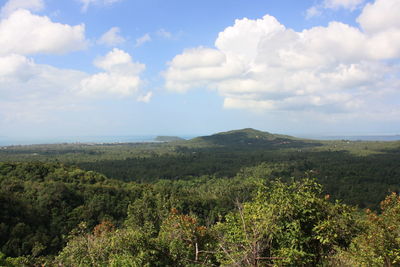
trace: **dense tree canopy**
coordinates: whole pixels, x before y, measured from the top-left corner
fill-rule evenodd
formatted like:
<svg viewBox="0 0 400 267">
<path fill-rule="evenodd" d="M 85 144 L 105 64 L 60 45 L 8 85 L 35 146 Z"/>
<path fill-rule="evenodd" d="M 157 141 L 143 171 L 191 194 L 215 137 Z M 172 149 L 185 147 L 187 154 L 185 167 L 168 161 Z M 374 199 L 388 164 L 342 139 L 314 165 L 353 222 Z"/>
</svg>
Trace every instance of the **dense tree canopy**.
<svg viewBox="0 0 400 267">
<path fill-rule="evenodd" d="M 0 148 L 0 266 L 119 266 L 358 266 L 395 266 L 400 264 L 400 197 L 395 193 L 400 191 L 400 144 L 396 142 L 387 143 L 338 141 L 318 142 L 268 134 L 247 129 L 241 132 L 234 131 L 196 139 L 171 143 L 87 145 L 72 144 Z"/>
<path fill-rule="evenodd" d="M 335 265 L 350 266 L 362 262 L 367 266 L 395 265 L 399 263 L 400 251 L 399 235 L 400 197 L 394 193 L 388 196 L 381 204 L 382 211 L 378 213 L 368 211 L 364 213 L 357 209 L 330 199 L 321 186 L 312 179 L 296 179 L 288 181 L 254 178 L 246 175 L 269 172 L 258 169 L 242 173 L 233 179 L 217 179 L 209 177 L 187 181 L 163 181 L 153 184 L 143 184 L 127 183 L 109 179 L 100 174 L 49 163 L 0 163 L 1 194 L 0 225 L 1 247 L 0 264 L 6 266 L 27 266 L 43 263 L 66 266 L 212 266 L 227 265 L 250 266 L 284 265 L 297 266 Z"/>
</svg>

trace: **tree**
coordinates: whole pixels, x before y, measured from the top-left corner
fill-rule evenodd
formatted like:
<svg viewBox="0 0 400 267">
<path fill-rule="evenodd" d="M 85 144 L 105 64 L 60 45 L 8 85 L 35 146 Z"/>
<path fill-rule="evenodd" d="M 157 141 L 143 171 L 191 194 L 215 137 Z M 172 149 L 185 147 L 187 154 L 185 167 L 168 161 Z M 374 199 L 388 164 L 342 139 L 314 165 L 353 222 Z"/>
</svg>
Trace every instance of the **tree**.
<svg viewBox="0 0 400 267">
<path fill-rule="evenodd" d="M 385 200 L 381 202 L 381 214 L 378 214 L 367 209 L 367 215 L 365 221 L 364 219 L 365 230 L 353 240 L 349 250 L 343 250 L 335 259 L 343 266 L 354 266 L 355 264 L 363 266 L 400 266 L 400 196 L 393 192 L 391 195 L 387 196 Z"/>
<path fill-rule="evenodd" d="M 239 206 L 239 210 L 228 215 L 225 222 L 218 223 L 215 228 L 219 235 L 219 249 L 218 258 L 224 265 L 251 266 L 263 266 L 267 264 L 289 265 L 298 266 L 319 264 L 339 247 L 347 247 L 358 230 L 353 215 L 353 209 L 343 204 L 329 202 L 329 196 L 322 197 L 322 187 L 311 179 L 305 179 L 287 184 L 280 181 L 273 181 L 267 186 L 262 186 L 254 200 Z"/>
<path fill-rule="evenodd" d="M 70 240 L 65 248 L 61 252 L 56 259 L 57 263 L 66 266 L 155 266 L 163 266 L 164 264 L 160 262 L 163 258 L 157 244 L 151 237 L 150 234 L 142 229 L 126 228 L 116 230 L 112 224 L 108 222 L 103 222 L 94 228 L 93 233 L 86 233 L 86 226 L 83 222 L 78 229 L 71 233 Z"/>
<path fill-rule="evenodd" d="M 163 221 L 158 239 L 162 246 L 166 247 L 169 255 L 173 262 L 173 266 L 178 266 L 201 265 L 212 266 L 215 262 L 214 252 L 215 240 L 209 229 L 204 226 L 199 225 L 196 218 L 192 216 L 181 214 L 175 209 L 172 209 L 170 216 Z"/>
</svg>

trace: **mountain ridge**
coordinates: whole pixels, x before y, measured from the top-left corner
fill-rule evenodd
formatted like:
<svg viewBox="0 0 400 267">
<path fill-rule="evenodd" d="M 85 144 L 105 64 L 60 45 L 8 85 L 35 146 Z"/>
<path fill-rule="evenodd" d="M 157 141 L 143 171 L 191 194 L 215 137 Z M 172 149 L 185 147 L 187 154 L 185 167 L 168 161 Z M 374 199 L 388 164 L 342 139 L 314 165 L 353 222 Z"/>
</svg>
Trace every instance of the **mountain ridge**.
<svg viewBox="0 0 400 267">
<path fill-rule="evenodd" d="M 191 139 L 187 142 L 194 143 L 207 144 L 227 146 L 260 145 L 278 145 L 287 144 L 300 141 L 304 141 L 306 140 L 287 135 L 273 134 L 269 132 L 257 130 L 252 128 L 245 128 L 243 129 L 233 130 L 229 131 L 221 132 L 206 136 L 202 136 Z"/>
</svg>

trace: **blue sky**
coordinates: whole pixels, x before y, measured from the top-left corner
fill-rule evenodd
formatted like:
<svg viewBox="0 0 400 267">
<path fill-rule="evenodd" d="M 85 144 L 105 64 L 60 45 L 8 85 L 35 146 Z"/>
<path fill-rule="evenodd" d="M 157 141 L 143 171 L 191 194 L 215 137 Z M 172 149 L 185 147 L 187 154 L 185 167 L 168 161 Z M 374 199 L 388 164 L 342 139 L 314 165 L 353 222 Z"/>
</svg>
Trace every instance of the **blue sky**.
<svg viewBox="0 0 400 267">
<path fill-rule="evenodd" d="M 155 0 L 143 1 L 119 0 L 1 0 L 0 27 L 0 136 L 27 138 L 38 137 L 168 134 L 175 135 L 198 135 L 248 127 L 277 133 L 323 135 L 400 134 L 400 21 L 397 14 L 400 9 L 400 0 L 302 0 L 266 1 L 250 0 L 210 1 Z"/>
</svg>

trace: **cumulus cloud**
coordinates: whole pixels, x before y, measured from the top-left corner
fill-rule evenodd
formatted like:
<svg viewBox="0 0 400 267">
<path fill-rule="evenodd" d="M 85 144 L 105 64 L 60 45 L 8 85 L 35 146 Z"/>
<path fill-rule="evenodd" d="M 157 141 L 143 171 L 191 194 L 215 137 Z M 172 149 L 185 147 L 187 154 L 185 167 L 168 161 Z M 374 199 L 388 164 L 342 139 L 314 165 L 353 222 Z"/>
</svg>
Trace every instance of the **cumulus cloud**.
<svg viewBox="0 0 400 267">
<path fill-rule="evenodd" d="M 400 26 L 397 20 L 392 20 L 398 13 L 394 5 L 397 0 L 378 0 L 365 7 L 358 19 L 360 28 L 339 22 L 332 22 L 326 27 L 315 27 L 298 32 L 287 28 L 273 17 L 268 15 L 256 20 L 246 19 L 236 20 L 234 25 L 220 32 L 215 42 L 215 48 L 207 48 L 201 47 L 187 50 L 173 58 L 164 74 L 166 80 L 165 87 L 170 91 L 183 92 L 195 88 L 204 88 L 215 89 L 224 99 L 224 107 L 258 110 L 281 111 L 311 111 L 327 113 L 376 112 L 382 113 L 384 110 L 400 108 L 397 103 L 386 105 L 389 94 L 400 97 L 400 92 L 395 89 L 399 82 L 400 65 L 393 64 L 393 60 L 398 60 L 400 56 Z M 372 24 L 381 13 L 382 18 L 377 25 Z M 377 103 L 376 93 L 382 94 Z M 384 16 L 381 10 L 385 10 Z M 382 17 L 387 16 L 387 20 Z"/>
<path fill-rule="evenodd" d="M 140 78 L 140 73 L 145 70 L 145 65 L 137 62 L 133 62 L 131 56 L 127 53 L 119 49 L 115 48 L 105 56 L 99 58 L 94 61 L 94 65 L 105 71 L 90 76 L 84 79 L 80 83 L 80 87 L 79 94 L 87 96 L 108 95 L 129 96 L 137 93 L 142 82 Z"/>
<path fill-rule="evenodd" d="M 51 107 L 58 109 L 74 102 L 73 91 L 79 89 L 79 82 L 88 75 L 80 71 L 60 69 L 47 65 L 35 63 L 33 59 L 26 56 L 40 53 L 47 54 L 60 54 L 85 48 L 87 43 L 85 37 L 85 25 L 72 26 L 53 22 L 47 17 L 32 14 L 31 11 L 36 12 L 44 9 L 44 0 L 10 0 L 1 8 L 0 33 L 0 120 L 12 122 L 17 120 L 30 122 L 44 120 L 46 111 Z"/>
<path fill-rule="evenodd" d="M 33 11 L 37 12 L 43 9 L 45 5 L 43 0 L 10 0 L 6 2 L 6 3 L 1 9 L 0 13 L 2 17 L 6 17 L 13 13 L 15 11 L 19 9 L 24 9 Z"/>
<path fill-rule="evenodd" d="M 195 87 L 206 87 L 213 84 L 213 82 L 235 77 L 241 74 L 245 69 L 243 65 L 240 61 L 234 59 L 228 58 L 225 54 L 218 50 L 200 47 L 198 48 L 186 50 L 183 54 L 176 56 L 169 64 L 169 69 L 164 74 L 166 81 L 166 88 L 173 91 L 184 92 Z"/>
<path fill-rule="evenodd" d="M 83 72 L 74 70 L 60 69 L 47 65 L 35 63 L 33 59 L 28 58 L 24 56 L 12 54 L 13 55 L 0 56 L 0 120 L 15 121 L 13 120 L 24 121 L 38 121 L 43 120 L 48 116 L 46 114 L 51 107 L 56 110 L 69 106 L 77 102 L 75 91 L 79 89 L 79 82 L 88 75 Z"/>
<path fill-rule="evenodd" d="M 23 56 L 15 54 L 4 56 L 0 56 L 0 82 L 4 83 L 5 82 L 10 82 L 15 80 L 19 81 L 20 80 L 25 80 L 30 78 L 35 72 L 33 71 L 34 67 L 33 61 Z"/>
<path fill-rule="evenodd" d="M 78 50 L 85 48 L 87 43 L 85 39 L 85 25 L 80 25 L 72 26 L 64 24 L 52 22 L 48 17 L 35 15 L 29 11 L 24 9 L 18 9 L 6 18 L 0 21 L 0 55 L 5 55 L 14 53 L 24 55 L 39 53 L 54 53 L 58 54 Z"/>
<path fill-rule="evenodd" d="M 104 71 L 93 75 L 78 70 L 57 68 L 49 65 L 36 63 L 30 55 L 43 54 L 60 54 L 86 48 L 87 44 L 84 25 L 73 26 L 54 22 L 46 16 L 35 15 L 30 11 L 37 11 L 43 8 L 43 1 L 11 0 L 2 8 L 2 15 L 6 14 L 0 19 L 0 124 L 4 122 L 8 125 L 17 121 L 31 123 L 46 121 L 55 112 L 76 111 L 86 107 L 90 108 L 89 102 L 92 97 L 132 96 L 140 101 L 150 101 L 151 95 L 138 91 L 141 84 L 140 74 L 144 69 L 145 65 L 132 61 L 131 56 L 121 50 L 115 49 L 105 56 L 95 60 L 94 64 Z M 115 44 L 121 41 L 118 28 L 112 28 L 102 40 L 107 44 Z"/>
<path fill-rule="evenodd" d="M 16 121 L 30 123 L 40 123 L 50 120 L 54 112 L 77 111 L 90 107 L 87 102 L 94 98 L 134 96 L 138 102 L 149 102 L 152 96 L 151 92 L 146 93 L 139 90 L 141 83 L 139 75 L 144 69 L 144 65 L 133 62 L 128 53 L 115 49 L 105 56 L 97 59 L 94 64 L 105 71 L 92 75 L 81 71 L 56 68 L 50 65 L 38 64 L 32 59 L 25 56 L 15 54 L 0 56 L 0 123 L 12 123 Z"/>
<path fill-rule="evenodd" d="M 101 44 L 109 46 L 115 46 L 125 42 L 125 38 L 120 35 L 120 28 L 116 27 L 113 27 L 110 29 L 102 35 L 98 41 L 99 44 Z"/>
<path fill-rule="evenodd" d="M 90 5 L 107 6 L 111 5 L 118 2 L 123 1 L 121 0 L 78 0 L 82 5 L 82 12 L 86 12 L 88 9 Z"/>
<path fill-rule="evenodd" d="M 139 47 L 146 43 L 146 42 L 150 42 L 152 40 L 150 35 L 147 33 L 142 36 L 136 39 L 136 42 L 135 47 Z"/>
<path fill-rule="evenodd" d="M 400 21 L 398 13 L 400 9 L 400 1 L 396 0 L 377 0 L 373 3 L 370 3 L 365 6 L 362 13 L 357 20 L 361 26 L 366 32 L 371 34 L 394 30 L 397 31 L 400 27 Z"/>
</svg>

